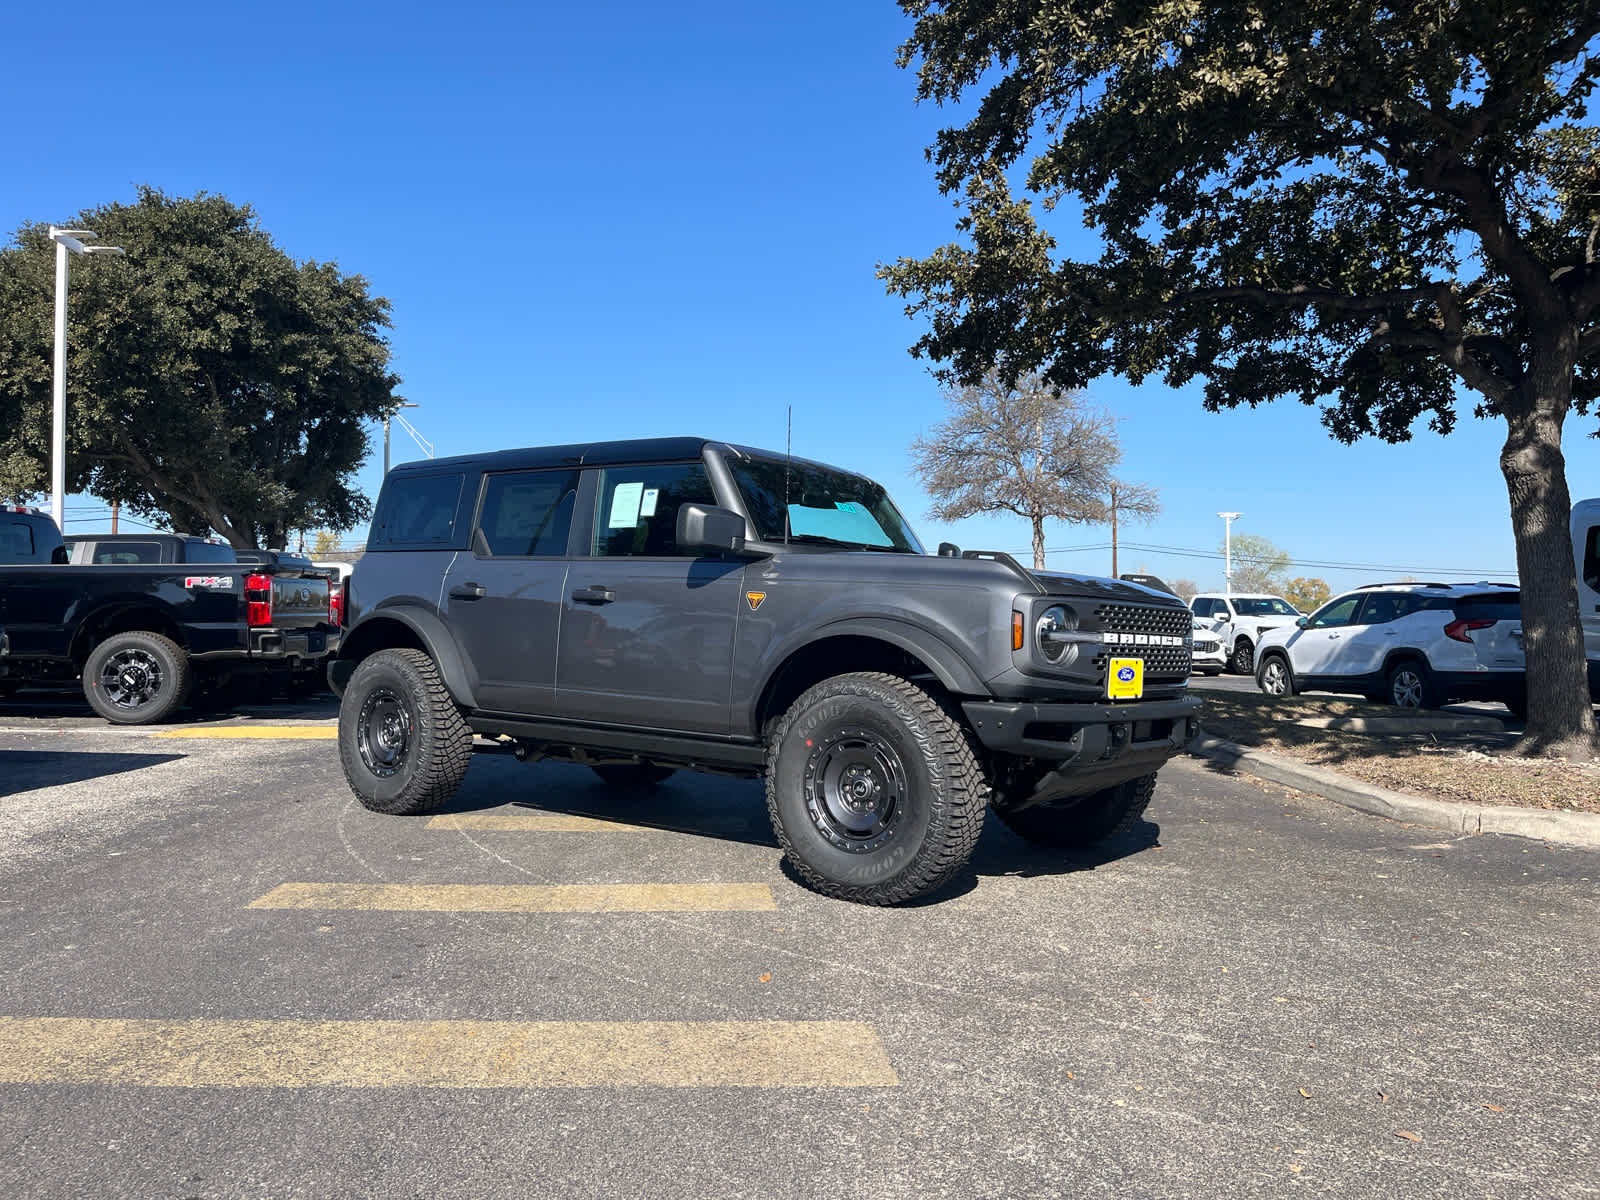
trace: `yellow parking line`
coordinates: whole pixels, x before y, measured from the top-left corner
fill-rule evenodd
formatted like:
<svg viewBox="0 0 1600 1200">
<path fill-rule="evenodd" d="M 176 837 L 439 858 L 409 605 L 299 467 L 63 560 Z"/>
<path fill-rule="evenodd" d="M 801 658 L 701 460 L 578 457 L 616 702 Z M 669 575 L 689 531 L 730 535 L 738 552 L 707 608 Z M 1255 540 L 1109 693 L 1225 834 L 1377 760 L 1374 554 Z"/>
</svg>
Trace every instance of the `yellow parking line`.
<svg viewBox="0 0 1600 1200">
<path fill-rule="evenodd" d="M 439 884 L 427 885 L 299 882 L 282 884 L 249 904 L 250 908 L 432 912 L 552 913 L 747 911 L 776 911 L 776 905 L 769 885 L 748 883 L 728 884 L 484 885 Z"/>
<path fill-rule="evenodd" d="M 337 727 L 329 725 L 308 725 L 300 726 L 214 727 L 183 728 L 165 731 L 151 735 L 156 738 L 173 739 L 279 739 L 334 740 L 338 737 Z"/>
<path fill-rule="evenodd" d="M 879 1037 L 871 1024 L 838 1021 L 630 1022 L 182 1020 L 0 1017 L 0 1084 L 101 1084 L 152 1087 L 549 1088 L 570 1087 L 891 1087 L 899 1082 Z"/>
<path fill-rule="evenodd" d="M 559 813 L 532 811 L 520 811 L 512 813 L 489 813 L 447 814 L 434 817 L 426 824 L 428 829 L 494 832 L 641 832 L 649 827 L 620 822 Z"/>
</svg>

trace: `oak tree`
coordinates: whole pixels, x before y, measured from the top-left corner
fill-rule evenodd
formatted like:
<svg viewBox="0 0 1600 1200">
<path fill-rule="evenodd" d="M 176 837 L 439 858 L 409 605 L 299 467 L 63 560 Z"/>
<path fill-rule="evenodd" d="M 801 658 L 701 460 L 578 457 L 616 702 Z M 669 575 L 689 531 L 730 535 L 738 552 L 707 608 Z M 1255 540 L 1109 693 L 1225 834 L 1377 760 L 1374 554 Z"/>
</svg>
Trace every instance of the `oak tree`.
<svg viewBox="0 0 1600 1200">
<path fill-rule="evenodd" d="M 1561 437 L 1568 416 L 1591 414 L 1600 386 L 1600 135 L 1588 112 L 1600 72 L 1600 10 L 1592 0 L 1447 0 L 1419 6 L 1378 0 L 1134 0 L 1114 6 L 1075 0 L 899 0 L 915 24 L 900 61 L 918 72 L 918 98 L 963 107 L 930 150 L 940 187 L 962 204 L 959 242 L 879 269 L 889 286 L 929 322 L 914 351 L 938 361 L 949 379 L 973 382 L 997 365 L 1007 379 L 1035 370 L 1059 388 L 1081 387 L 1106 371 L 1182 385 L 1199 378 L 1211 410 L 1287 398 L 1318 407 L 1333 437 L 1406 441 L 1420 424 L 1447 434 L 1463 409 L 1505 425 L 1500 464 L 1522 581 L 1531 744 L 1583 756 L 1597 748 L 1567 533 L 1570 502 Z M 1080 211 L 1090 232 L 1086 254 L 1063 253 L 1040 211 L 1066 223 Z"/>
</svg>

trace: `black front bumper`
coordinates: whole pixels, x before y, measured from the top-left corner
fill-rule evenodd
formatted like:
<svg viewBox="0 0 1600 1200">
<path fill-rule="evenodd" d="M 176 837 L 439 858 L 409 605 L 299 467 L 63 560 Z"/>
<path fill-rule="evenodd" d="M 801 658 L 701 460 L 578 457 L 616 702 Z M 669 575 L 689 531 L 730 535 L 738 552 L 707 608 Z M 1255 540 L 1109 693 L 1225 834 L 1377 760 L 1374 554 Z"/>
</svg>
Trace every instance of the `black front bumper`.
<svg viewBox="0 0 1600 1200">
<path fill-rule="evenodd" d="M 985 701 L 964 701 L 961 705 L 971 728 L 986 748 L 993 752 L 1045 761 L 1049 768 L 1031 795 L 1017 800 L 1026 805 L 1088 794 L 1152 772 L 1182 751 L 1198 732 L 1201 701 L 1193 696 L 1179 699 L 1116 704 Z"/>
</svg>

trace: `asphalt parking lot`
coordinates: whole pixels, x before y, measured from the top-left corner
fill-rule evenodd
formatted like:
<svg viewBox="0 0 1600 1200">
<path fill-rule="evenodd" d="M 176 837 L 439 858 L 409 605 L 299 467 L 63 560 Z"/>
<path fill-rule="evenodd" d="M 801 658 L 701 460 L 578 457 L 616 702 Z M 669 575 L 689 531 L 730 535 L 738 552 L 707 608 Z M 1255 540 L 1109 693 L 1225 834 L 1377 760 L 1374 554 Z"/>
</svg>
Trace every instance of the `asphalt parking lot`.
<svg viewBox="0 0 1600 1200">
<path fill-rule="evenodd" d="M 609 790 L 583 768 L 481 756 L 456 800 L 437 818 L 377 817 L 353 802 L 337 766 L 331 702 L 247 710 L 167 729 L 114 729 L 70 703 L 25 698 L 0 707 L 0 947 L 0 1192 L 8 1196 L 1098 1196 L 1278 1196 L 1295 1187 L 1344 1196 L 1599 1196 L 1600 948 L 1593 934 L 1599 862 L 1594 854 L 1509 837 L 1451 840 L 1179 760 L 1165 772 L 1144 826 L 1090 855 L 1034 850 L 991 821 L 967 875 L 925 904 L 880 911 L 818 898 L 785 873 L 754 782 L 679 774 L 654 792 Z"/>
</svg>

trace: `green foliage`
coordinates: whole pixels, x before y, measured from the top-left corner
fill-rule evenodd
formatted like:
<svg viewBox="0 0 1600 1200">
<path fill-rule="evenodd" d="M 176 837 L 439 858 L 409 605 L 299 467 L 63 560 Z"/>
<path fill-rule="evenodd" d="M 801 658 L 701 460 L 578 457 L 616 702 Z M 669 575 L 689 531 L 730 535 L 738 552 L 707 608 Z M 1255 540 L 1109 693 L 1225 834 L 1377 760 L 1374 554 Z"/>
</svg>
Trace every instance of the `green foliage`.
<svg viewBox="0 0 1600 1200">
<path fill-rule="evenodd" d="M 71 224 L 98 232 L 102 244 L 121 245 L 127 257 L 78 256 L 69 263 L 67 484 L 176 528 L 217 530 L 236 545 L 283 545 L 290 530 L 321 526 L 346 530 L 370 515 L 370 501 L 353 488 L 351 477 L 370 451 L 367 424 L 395 408 L 397 378 L 388 371 L 388 303 L 368 294 L 366 281 L 327 264 L 295 262 L 274 245 L 249 208 L 209 194 L 178 200 L 144 187 L 134 205 L 110 204 L 79 213 Z M 44 225 L 29 225 L 0 254 L 0 430 L 0 493 L 19 499 L 48 488 L 55 252 Z"/>
</svg>

